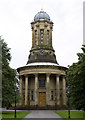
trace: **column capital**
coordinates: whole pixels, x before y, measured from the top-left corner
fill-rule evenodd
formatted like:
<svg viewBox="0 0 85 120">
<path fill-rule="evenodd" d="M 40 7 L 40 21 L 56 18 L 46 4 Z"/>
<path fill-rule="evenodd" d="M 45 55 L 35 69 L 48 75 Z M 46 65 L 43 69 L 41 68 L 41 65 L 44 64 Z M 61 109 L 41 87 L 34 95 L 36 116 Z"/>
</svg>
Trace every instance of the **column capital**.
<svg viewBox="0 0 85 120">
<path fill-rule="evenodd" d="M 38 77 L 38 73 L 33 74 L 37 77 Z"/>
<path fill-rule="evenodd" d="M 56 77 L 60 77 L 60 74 L 56 74 Z"/>
<path fill-rule="evenodd" d="M 65 75 L 61 75 L 62 78 L 65 78 L 67 76 Z"/>
<path fill-rule="evenodd" d="M 50 73 L 46 73 L 46 76 L 50 76 L 51 74 Z"/>
<path fill-rule="evenodd" d="M 28 74 L 23 75 L 26 77 L 28 77 Z"/>
</svg>

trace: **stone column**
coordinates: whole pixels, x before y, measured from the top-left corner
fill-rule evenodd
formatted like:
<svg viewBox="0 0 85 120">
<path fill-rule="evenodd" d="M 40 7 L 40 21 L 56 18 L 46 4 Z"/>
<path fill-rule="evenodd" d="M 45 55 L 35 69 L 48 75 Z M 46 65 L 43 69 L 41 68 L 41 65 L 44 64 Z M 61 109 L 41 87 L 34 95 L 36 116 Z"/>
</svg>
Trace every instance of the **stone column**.
<svg viewBox="0 0 85 120">
<path fill-rule="evenodd" d="M 35 74 L 35 105 L 38 105 L 38 74 Z"/>
<path fill-rule="evenodd" d="M 26 75 L 25 78 L 25 105 L 28 105 L 28 75 Z"/>
<path fill-rule="evenodd" d="M 66 105 L 66 85 L 65 76 L 62 77 L 63 88 L 63 92 L 62 90 L 63 94 L 63 96 L 62 94 L 63 98 L 63 105 Z"/>
<path fill-rule="evenodd" d="M 56 95 L 57 105 L 60 105 L 60 86 L 59 79 L 59 75 L 56 75 Z"/>
<path fill-rule="evenodd" d="M 22 76 L 20 76 L 20 77 L 19 81 L 20 79 L 19 84 L 20 88 L 19 89 L 21 98 L 20 103 L 21 106 L 23 103 L 23 94 L 22 81 Z"/>
<path fill-rule="evenodd" d="M 49 98 L 50 100 L 49 91 L 50 93 L 49 88 L 50 76 L 50 75 L 51 74 L 46 74 L 46 102 L 48 106 L 49 104 Z"/>
</svg>

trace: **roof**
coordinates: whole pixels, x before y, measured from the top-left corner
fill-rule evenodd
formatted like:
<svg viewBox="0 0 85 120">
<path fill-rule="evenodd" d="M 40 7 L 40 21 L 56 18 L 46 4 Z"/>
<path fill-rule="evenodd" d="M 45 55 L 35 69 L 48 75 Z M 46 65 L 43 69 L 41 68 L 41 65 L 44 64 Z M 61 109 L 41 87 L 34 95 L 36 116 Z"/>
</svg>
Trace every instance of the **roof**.
<svg viewBox="0 0 85 120">
<path fill-rule="evenodd" d="M 44 21 L 45 20 L 50 22 L 50 17 L 46 12 L 42 11 L 38 12 L 34 17 L 34 22 L 37 21 Z"/>
<path fill-rule="evenodd" d="M 24 66 L 17 68 L 18 73 L 20 70 L 20 69 L 24 68 L 22 69 L 30 67 L 35 67 L 44 66 L 42 67 L 47 66 L 58 67 L 59 69 L 63 68 L 61 69 L 67 70 L 67 68 L 59 65 L 55 63 L 45 62 L 37 62 L 33 63 L 30 63 Z"/>
</svg>

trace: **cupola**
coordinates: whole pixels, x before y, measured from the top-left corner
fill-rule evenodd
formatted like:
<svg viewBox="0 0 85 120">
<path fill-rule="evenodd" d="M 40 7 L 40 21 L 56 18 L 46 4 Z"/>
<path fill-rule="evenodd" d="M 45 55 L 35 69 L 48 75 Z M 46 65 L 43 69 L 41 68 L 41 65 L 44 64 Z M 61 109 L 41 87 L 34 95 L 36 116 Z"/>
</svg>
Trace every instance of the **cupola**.
<svg viewBox="0 0 85 120">
<path fill-rule="evenodd" d="M 55 52 L 52 45 L 52 37 L 53 23 L 50 19 L 50 17 L 47 13 L 42 10 L 41 11 L 37 13 L 34 17 L 34 19 L 32 23 L 31 21 L 32 35 L 32 47 L 30 51 L 30 53 L 27 64 L 29 63 L 40 62 L 46 62 L 57 63 L 56 59 Z"/>
</svg>

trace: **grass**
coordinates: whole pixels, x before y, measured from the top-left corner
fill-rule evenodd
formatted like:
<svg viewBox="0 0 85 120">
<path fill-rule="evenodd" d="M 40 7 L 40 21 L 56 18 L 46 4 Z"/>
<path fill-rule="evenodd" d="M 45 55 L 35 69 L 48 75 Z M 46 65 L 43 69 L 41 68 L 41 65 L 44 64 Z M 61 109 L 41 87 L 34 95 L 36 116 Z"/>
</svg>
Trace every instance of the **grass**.
<svg viewBox="0 0 85 120">
<path fill-rule="evenodd" d="M 70 116 L 71 118 L 75 118 L 79 119 L 85 117 L 84 113 L 85 114 L 83 111 L 70 111 Z M 57 114 L 63 118 L 64 118 L 64 120 L 67 118 L 68 118 L 68 111 L 55 111 Z"/>
<path fill-rule="evenodd" d="M 2 111 L 2 117 L 3 119 L 2 120 L 6 120 L 7 118 L 15 118 L 14 116 L 14 113 L 15 113 L 14 111 Z M 16 118 L 24 118 L 26 115 L 30 113 L 30 111 L 16 111 Z M 16 119 L 13 119 L 13 120 L 16 120 Z M 6 119 L 5 118 L 6 118 Z M 8 119 L 9 120 L 9 119 Z M 11 120 L 11 119 L 10 120 Z"/>
</svg>

